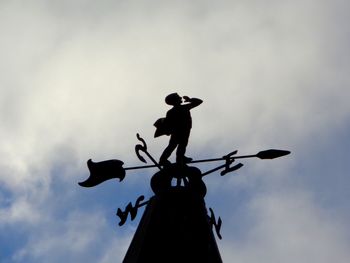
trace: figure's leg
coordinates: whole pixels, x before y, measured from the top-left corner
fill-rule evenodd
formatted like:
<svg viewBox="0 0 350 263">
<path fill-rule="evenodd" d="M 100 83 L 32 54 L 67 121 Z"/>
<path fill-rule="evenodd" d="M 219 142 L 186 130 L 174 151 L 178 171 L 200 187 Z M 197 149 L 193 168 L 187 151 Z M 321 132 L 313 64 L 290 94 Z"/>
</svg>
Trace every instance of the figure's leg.
<svg viewBox="0 0 350 263">
<path fill-rule="evenodd" d="M 166 164 L 168 161 L 168 159 L 177 146 L 178 144 L 178 140 L 177 142 L 176 136 L 172 135 L 171 135 L 168 146 L 166 147 L 161 156 L 159 161 L 160 165 Z"/>
<path fill-rule="evenodd" d="M 182 133 L 180 137 L 179 135 L 179 141 L 177 149 L 177 154 L 176 152 L 177 158 L 177 162 L 180 163 L 185 163 L 191 161 L 192 159 L 185 156 L 186 148 L 188 144 L 189 134 L 190 136 L 190 131 L 185 131 L 187 132 Z"/>
</svg>

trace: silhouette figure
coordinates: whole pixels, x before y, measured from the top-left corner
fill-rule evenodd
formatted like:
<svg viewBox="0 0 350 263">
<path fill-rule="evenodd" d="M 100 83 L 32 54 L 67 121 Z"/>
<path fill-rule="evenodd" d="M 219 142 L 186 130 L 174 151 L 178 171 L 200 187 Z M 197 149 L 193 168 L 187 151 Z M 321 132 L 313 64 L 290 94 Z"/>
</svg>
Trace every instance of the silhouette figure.
<svg viewBox="0 0 350 263">
<path fill-rule="evenodd" d="M 137 139 L 141 142 L 135 146 L 135 152 L 141 162 L 147 163 L 143 153 L 152 161 L 154 165 L 123 167 L 124 161 L 113 159 L 94 163 L 91 159 L 86 162 L 91 175 L 86 180 L 78 184 L 83 187 L 94 187 L 108 180 L 118 178 L 121 182 L 125 177 L 127 170 L 131 170 L 158 167 L 159 171 L 153 175 L 150 184 L 155 195 L 145 202 L 143 195 L 139 196 L 135 202 L 129 202 L 123 211 L 119 207 L 116 213 L 120 220 L 119 226 L 123 225 L 128 219 L 135 220 L 139 208 L 146 207 L 131 243 L 124 258 L 123 263 L 179 263 L 191 263 L 195 262 L 208 263 L 223 263 L 221 258 L 214 234 L 213 229 L 221 240 L 220 232 L 222 221 L 220 217 L 216 218 L 212 209 L 209 207 L 210 215 L 209 215 L 204 200 L 207 190 L 203 177 L 221 169 L 221 176 L 234 171 L 242 167 L 241 163 L 231 166 L 235 160 L 246 158 L 273 159 L 288 155 L 289 151 L 273 149 L 261 151 L 256 154 L 236 156 L 237 151 L 230 152 L 222 157 L 199 160 L 193 160 L 185 155 L 192 124 L 190 110 L 201 104 L 202 100 L 185 96 L 181 98 L 177 93 L 173 93 L 164 98 L 167 104 L 173 106 L 167 113 L 165 118 L 158 119 L 155 124 L 156 128 L 155 137 L 163 135 L 171 135 L 169 143 L 160 158 L 160 166 L 148 151 L 146 141 L 137 134 Z M 221 160 L 222 164 L 203 173 L 198 168 L 189 166 L 185 163 L 193 163 L 215 162 Z M 177 147 L 176 163 L 172 164 L 167 160 Z"/>
<path fill-rule="evenodd" d="M 156 130 L 155 137 L 162 135 L 171 135 L 168 145 L 163 152 L 158 163 L 163 166 L 171 164 L 168 159 L 177 146 L 176 157 L 176 163 L 183 164 L 192 160 L 193 159 L 185 156 L 186 149 L 192 126 L 192 120 L 190 112 L 191 109 L 200 105 L 203 101 L 197 98 L 190 98 L 187 96 L 180 97 L 177 93 L 173 93 L 166 96 L 165 100 L 166 104 L 173 106 L 167 113 L 165 118 L 162 118 L 156 121 L 154 125 L 157 129 Z M 182 104 L 184 99 L 185 104 Z"/>
</svg>

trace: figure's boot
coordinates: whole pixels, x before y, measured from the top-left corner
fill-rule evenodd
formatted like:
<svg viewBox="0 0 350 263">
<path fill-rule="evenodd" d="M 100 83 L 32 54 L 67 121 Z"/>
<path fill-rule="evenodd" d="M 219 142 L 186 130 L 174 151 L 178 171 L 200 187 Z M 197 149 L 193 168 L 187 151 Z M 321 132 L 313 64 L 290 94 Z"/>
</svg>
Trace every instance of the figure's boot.
<svg viewBox="0 0 350 263">
<path fill-rule="evenodd" d="M 164 167 L 172 165 L 171 164 L 171 162 L 170 161 L 166 159 L 160 158 L 159 163 L 159 165 Z"/>
<path fill-rule="evenodd" d="M 189 157 L 184 156 L 184 162 L 187 163 L 191 162 L 193 159 Z"/>
<path fill-rule="evenodd" d="M 176 161 L 177 163 L 183 165 L 181 164 L 185 164 L 191 162 L 193 159 L 189 157 L 183 156 L 181 157 L 177 157 Z"/>
</svg>

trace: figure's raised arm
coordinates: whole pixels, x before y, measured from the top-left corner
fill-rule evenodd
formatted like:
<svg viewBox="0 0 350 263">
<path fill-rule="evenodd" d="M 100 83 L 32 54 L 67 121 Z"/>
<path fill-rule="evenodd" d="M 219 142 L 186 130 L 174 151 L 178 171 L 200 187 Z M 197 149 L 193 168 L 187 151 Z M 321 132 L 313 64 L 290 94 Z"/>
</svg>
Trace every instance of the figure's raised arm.
<svg viewBox="0 0 350 263">
<path fill-rule="evenodd" d="M 183 96 L 184 101 L 189 104 L 186 104 L 186 106 L 187 106 L 191 109 L 200 105 L 203 101 L 201 99 L 197 98 L 190 98 L 187 96 Z"/>
</svg>

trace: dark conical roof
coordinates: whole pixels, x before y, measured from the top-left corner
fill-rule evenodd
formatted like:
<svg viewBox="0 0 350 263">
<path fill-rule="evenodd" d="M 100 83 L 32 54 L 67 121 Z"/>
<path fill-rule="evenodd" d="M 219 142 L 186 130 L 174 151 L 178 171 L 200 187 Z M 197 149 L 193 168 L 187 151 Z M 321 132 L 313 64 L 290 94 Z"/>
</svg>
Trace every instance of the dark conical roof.
<svg viewBox="0 0 350 263">
<path fill-rule="evenodd" d="M 204 184 L 201 178 L 199 169 L 186 166 L 186 170 L 181 171 L 177 169 L 176 174 L 182 173 L 186 175 L 183 178 L 187 182 L 185 186 L 178 185 L 174 187 L 168 186 L 167 188 L 162 185 L 164 191 L 156 191 L 156 195 L 151 198 L 145 210 L 141 220 L 125 257 L 122 263 L 145 263 L 154 262 L 171 263 L 179 262 L 183 263 L 196 262 L 218 263 L 222 262 L 212 230 L 204 201 L 205 189 L 203 193 Z M 170 183 L 170 179 L 174 177 L 174 170 L 170 171 L 165 169 L 154 176 L 155 180 L 166 181 Z M 199 180 L 190 177 L 197 175 Z M 194 182 L 197 187 L 190 186 Z M 198 182 L 202 183 L 201 187 L 198 187 Z M 181 178 L 178 174 L 177 178 Z"/>
</svg>

